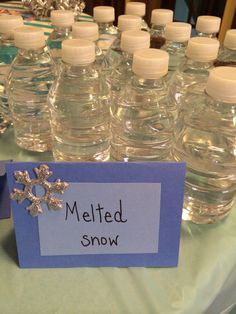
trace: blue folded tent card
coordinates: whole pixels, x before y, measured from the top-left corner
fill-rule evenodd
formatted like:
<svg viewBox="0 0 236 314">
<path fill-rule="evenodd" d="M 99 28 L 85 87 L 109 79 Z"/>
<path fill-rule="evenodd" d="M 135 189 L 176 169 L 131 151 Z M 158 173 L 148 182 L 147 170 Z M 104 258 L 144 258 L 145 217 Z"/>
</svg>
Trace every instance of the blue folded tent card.
<svg viewBox="0 0 236 314">
<path fill-rule="evenodd" d="M 7 176 L 11 193 L 14 224 L 20 267 L 27 268 L 74 267 L 173 267 L 178 265 L 178 257 L 184 187 L 185 169 L 185 163 L 54 163 L 13 163 L 7 164 Z"/>
<path fill-rule="evenodd" d="M 10 204 L 9 193 L 7 183 L 6 169 L 5 166 L 6 161 L 0 161 L 0 219 L 10 218 Z"/>
</svg>

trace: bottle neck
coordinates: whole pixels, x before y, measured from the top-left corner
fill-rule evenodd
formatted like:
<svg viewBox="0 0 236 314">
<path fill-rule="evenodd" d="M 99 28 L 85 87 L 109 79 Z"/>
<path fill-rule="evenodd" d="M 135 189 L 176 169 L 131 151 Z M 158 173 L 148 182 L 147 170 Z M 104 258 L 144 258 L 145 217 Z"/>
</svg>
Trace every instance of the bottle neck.
<svg viewBox="0 0 236 314">
<path fill-rule="evenodd" d="M 197 32 L 197 36 L 200 37 L 217 38 L 217 33 L 211 33 Z"/>
<path fill-rule="evenodd" d="M 14 37 L 13 33 L 11 34 L 0 34 L 0 40 L 1 44 L 4 44 L 14 46 Z"/>
<path fill-rule="evenodd" d="M 72 26 L 68 27 L 67 25 L 67 27 L 59 26 L 54 26 L 53 29 L 54 27 L 54 32 L 58 33 L 69 34 L 72 30 Z"/>
<path fill-rule="evenodd" d="M 160 25 L 152 24 L 151 27 L 151 31 L 152 33 L 157 35 L 160 36 L 164 37 L 164 30 L 165 26 L 164 25 Z"/>
<path fill-rule="evenodd" d="M 181 42 L 177 42 L 168 40 L 166 40 L 166 46 L 169 47 L 174 47 L 176 49 L 186 49 L 188 42 L 188 41 Z"/>
<path fill-rule="evenodd" d="M 207 70 L 213 67 L 214 65 L 214 60 L 210 61 L 196 61 L 191 59 L 187 57 L 186 60 L 185 65 L 189 68 L 195 70 L 195 69 L 197 70 L 201 69 L 202 70 Z"/>
<path fill-rule="evenodd" d="M 45 53 L 46 49 L 45 45 L 44 47 L 34 49 L 30 49 L 18 48 L 18 54 L 24 57 L 25 58 L 36 58 L 40 55 L 44 53 Z"/>
<path fill-rule="evenodd" d="M 122 55 L 124 62 L 128 64 L 129 65 L 131 65 L 133 60 L 133 54 L 129 53 L 125 51 L 122 51 Z"/>
<path fill-rule="evenodd" d="M 99 29 L 99 31 L 104 30 L 102 31 L 107 30 L 109 29 L 109 28 L 113 26 L 113 22 L 97 22 Z"/>
<path fill-rule="evenodd" d="M 63 61 L 62 60 L 62 64 L 64 72 L 65 73 L 68 75 L 76 77 L 79 76 L 85 76 L 89 74 L 93 71 L 94 71 L 94 63 L 92 63 L 84 65 L 72 65 Z"/>
<path fill-rule="evenodd" d="M 161 77 L 157 79 L 145 79 L 143 78 L 139 75 L 134 74 L 133 80 L 133 84 L 138 87 L 141 87 L 147 89 L 162 89 L 166 88 L 166 86 L 165 77 Z"/>
</svg>

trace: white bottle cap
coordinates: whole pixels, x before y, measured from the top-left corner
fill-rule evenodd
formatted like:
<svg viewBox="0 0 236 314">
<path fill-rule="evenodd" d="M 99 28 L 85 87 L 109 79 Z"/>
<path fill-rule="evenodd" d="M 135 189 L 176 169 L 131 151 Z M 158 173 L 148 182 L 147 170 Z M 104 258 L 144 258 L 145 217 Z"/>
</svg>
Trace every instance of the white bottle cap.
<svg viewBox="0 0 236 314">
<path fill-rule="evenodd" d="M 128 2 L 126 5 L 126 12 L 124 13 L 131 15 L 138 15 L 136 16 L 144 17 L 146 13 L 146 4 L 141 2 Z"/>
<path fill-rule="evenodd" d="M 141 17 L 133 15 L 120 15 L 118 18 L 118 28 L 121 32 L 129 30 L 141 30 L 142 22 L 142 21 Z"/>
<path fill-rule="evenodd" d="M 191 24 L 182 22 L 169 22 L 171 23 L 167 23 L 165 28 L 164 30 L 165 38 L 170 41 L 177 42 L 184 42 L 189 40 L 191 33 L 191 28 L 192 28 Z"/>
<path fill-rule="evenodd" d="M 157 25 L 164 26 L 168 23 L 173 21 L 173 12 L 172 10 L 164 9 L 153 9 L 151 15 L 151 24 Z"/>
<path fill-rule="evenodd" d="M 13 34 L 14 29 L 20 27 L 24 25 L 23 22 L 23 20 L 21 16 L 11 15 L 1 15 L 0 18 L 0 33 L 5 34 Z"/>
<path fill-rule="evenodd" d="M 52 25 L 60 27 L 71 27 L 74 22 L 75 18 L 74 19 L 74 14 L 72 11 L 66 10 L 55 10 L 51 11 L 51 19 Z"/>
<path fill-rule="evenodd" d="M 202 15 L 197 18 L 196 26 L 196 30 L 199 32 L 210 34 L 211 33 L 218 33 L 220 28 L 221 18 L 214 16 L 206 15 Z"/>
<path fill-rule="evenodd" d="M 73 38 L 81 38 L 89 40 L 94 41 L 98 40 L 99 36 L 98 24 L 93 22 L 77 22 L 72 25 L 72 34 Z"/>
<path fill-rule="evenodd" d="M 151 49 L 142 49 L 134 53 L 133 60 L 132 69 L 135 74 L 145 79 L 157 79 L 167 74 L 168 72 L 169 54 L 163 50 L 150 48 Z"/>
<path fill-rule="evenodd" d="M 224 42 L 224 46 L 229 49 L 234 50 L 236 50 L 236 29 L 231 29 L 227 31 L 225 37 Z"/>
<path fill-rule="evenodd" d="M 113 22 L 115 19 L 115 12 L 114 7 L 110 6 L 96 6 L 95 8 L 94 6 L 93 13 L 94 19 L 96 22 L 105 23 Z"/>
<path fill-rule="evenodd" d="M 150 35 L 148 32 L 139 30 L 140 31 L 131 30 L 130 31 L 126 31 L 122 32 L 121 37 L 121 50 L 122 50 L 131 54 L 132 54 L 137 50 L 150 47 Z"/>
<path fill-rule="evenodd" d="M 62 60 L 67 63 L 73 65 L 82 65 L 84 66 L 93 63 L 95 60 L 95 44 L 91 41 L 83 39 L 69 39 L 62 42 Z"/>
<path fill-rule="evenodd" d="M 191 59 L 195 61 L 204 62 L 212 61 L 216 59 L 218 55 L 218 52 L 220 44 L 218 40 L 216 39 L 204 37 L 194 37 L 189 39 L 186 51 L 186 56 L 190 59 Z"/>
<path fill-rule="evenodd" d="M 211 96 L 212 98 L 228 103 L 236 103 L 236 68 L 234 67 L 216 67 L 210 71 L 210 74 L 207 82 L 206 89 L 207 94 Z"/>
<path fill-rule="evenodd" d="M 46 45 L 45 40 L 44 31 L 40 28 L 28 26 L 23 26 L 14 30 L 14 38 L 15 46 L 19 48 L 22 48 L 27 50 L 34 49 L 38 49 L 43 47 Z"/>
</svg>

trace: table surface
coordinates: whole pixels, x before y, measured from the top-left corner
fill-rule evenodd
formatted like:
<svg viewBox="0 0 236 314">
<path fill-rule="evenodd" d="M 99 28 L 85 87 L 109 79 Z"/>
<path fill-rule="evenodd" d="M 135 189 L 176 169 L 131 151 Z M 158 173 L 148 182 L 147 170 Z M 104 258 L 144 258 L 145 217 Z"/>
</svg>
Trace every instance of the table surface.
<svg viewBox="0 0 236 314">
<path fill-rule="evenodd" d="M 177 268 L 80 268 L 64 269 L 22 269 L 18 268 L 17 254 L 12 219 L 0 220 L 0 313 L 7 314 L 17 313 L 28 314 L 50 314 L 55 313 L 59 314 L 90 313 L 124 313 L 203 314 L 219 314 L 236 304 L 236 206 L 228 218 L 218 224 L 202 226 L 184 222 L 181 236 L 179 264 Z M 0 160 L 12 159 L 18 161 L 51 161 L 53 156 L 49 153 L 29 153 L 20 149 L 15 145 L 13 137 L 13 130 L 9 129 L 0 139 Z"/>
</svg>

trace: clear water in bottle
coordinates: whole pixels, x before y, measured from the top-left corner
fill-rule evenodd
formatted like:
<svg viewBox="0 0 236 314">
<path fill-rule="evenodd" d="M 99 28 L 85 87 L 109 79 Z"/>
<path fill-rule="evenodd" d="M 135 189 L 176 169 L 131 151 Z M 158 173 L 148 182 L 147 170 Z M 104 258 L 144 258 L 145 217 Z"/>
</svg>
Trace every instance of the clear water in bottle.
<svg viewBox="0 0 236 314">
<path fill-rule="evenodd" d="M 64 161 L 108 161 L 110 152 L 110 122 L 109 99 L 109 89 L 107 84 L 95 69 L 93 63 L 95 59 L 95 44 L 87 40 L 79 39 L 65 40 L 62 45 L 62 57 L 63 61 L 61 73 L 55 82 L 50 92 L 48 101 L 50 105 L 52 118 L 51 122 L 53 139 L 53 153 L 55 160 Z"/>
<path fill-rule="evenodd" d="M 111 159 L 119 161 L 149 161 L 168 160 L 170 157 L 170 152 L 172 137 L 174 119 L 172 113 L 168 111 L 167 106 L 168 102 L 167 93 L 167 88 L 164 77 L 168 70 L 168 53 L 155 49 L 142 49 L 134 53 L 133 66 L 133 70 L 135 74 L 131 81 L 121 92 L 112 106 L 112 119 L 111 130 L 112 134 L 111 147 Z"/>
<path fill-rule="evenodd" d="M 183 218 L 200 224 L 213 223 L 225 217 L 229 212 L 235 202 L 236 192 L 236 128 L 235 120 L 236 118 L 236 68 L 219 67 L 212 70 L 206 85 L 206 93 L 196 93 L 189 90 L 185 97 L 185 100 L 181 108 L 175 128 L 173 151 L 173 156 L 176 161 L 185 161 L 187 164 Z"/>
<path fill-rule="evenodd" d="M 9 103 L 12 114 L 15 137 L 17 145 L 27 150 L 42 152 L 51 149 L 50 115 L 47 103 L 47 95 L 54 79 L 54 74 L 55 66 L 45 46 L 44 32 L 37 28 L 25 26 L 17 29 L 15 33 L 15 45 L 19 48 L 18 53 L 11 66 L 8 81 L 8 87 Z"/>
</svg>

